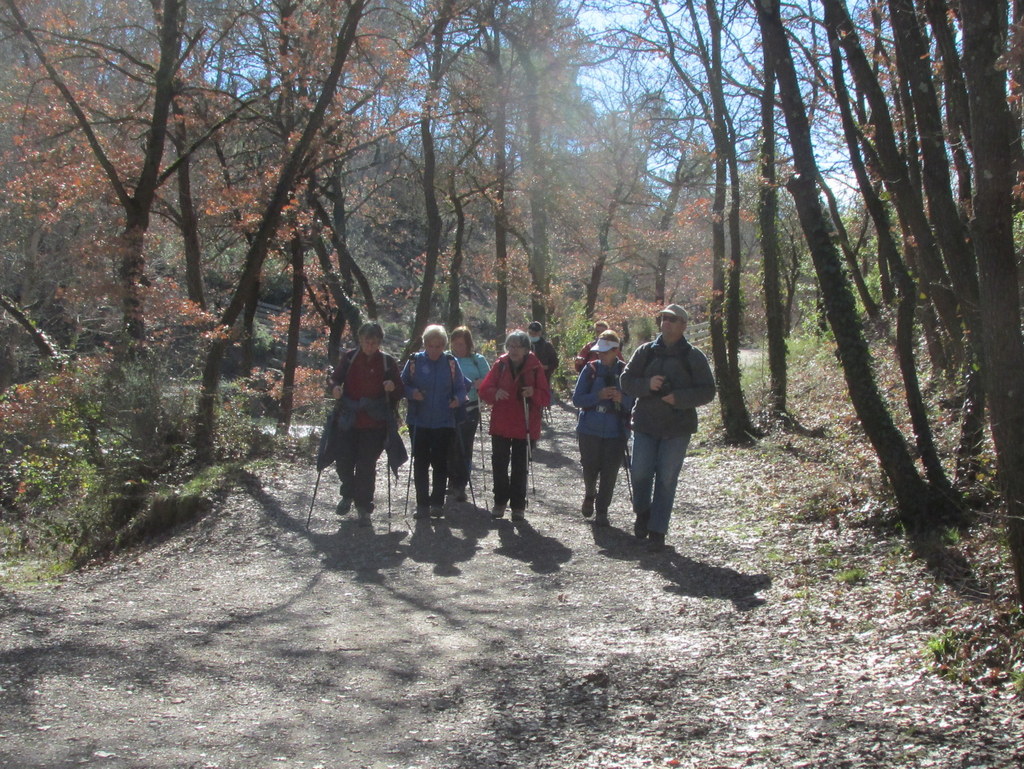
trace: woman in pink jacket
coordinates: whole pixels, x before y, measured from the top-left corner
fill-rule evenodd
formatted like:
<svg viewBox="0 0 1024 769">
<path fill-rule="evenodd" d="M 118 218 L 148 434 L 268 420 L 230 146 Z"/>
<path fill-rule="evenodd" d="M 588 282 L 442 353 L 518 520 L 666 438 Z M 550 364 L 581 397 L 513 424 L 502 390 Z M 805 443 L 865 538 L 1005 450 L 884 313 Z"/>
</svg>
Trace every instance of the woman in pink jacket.
<svg viewBox="0 0 1024 769">
<path fill-rule="evenodd" d="M 524 521 L 527 502 L 528 466 L 528 440 L 535 441 L 539 439 L 541 427 L 541 410 L 551 403 L 550 389 L 542 364 L 530 350 L 530 339 L 524 331 L 518 330 L 510 333 L 505 342 L 506 353 L 497 360 L 479 387 L 479 397 L 492 406 L 489 431 L 491 436 L 494 501 L 491 517 L 496 520 L 503 517 L 507 506 L 511 506 L 512 521 Z"/>
</svg>

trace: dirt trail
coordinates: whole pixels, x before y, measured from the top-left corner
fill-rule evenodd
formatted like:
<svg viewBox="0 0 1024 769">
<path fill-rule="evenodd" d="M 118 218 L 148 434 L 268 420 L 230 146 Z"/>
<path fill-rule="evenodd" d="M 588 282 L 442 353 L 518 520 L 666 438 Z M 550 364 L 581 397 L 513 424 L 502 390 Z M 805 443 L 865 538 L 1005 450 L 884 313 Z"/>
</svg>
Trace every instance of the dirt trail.
<svg viewBox="0 0 1024 769">
<path fill-rule="evenodd" d="M 777 451 L 766 466 L 763 453 L 697 445 L 684 470 L 667 553 L 651 554 L 632 540 L 625 489 L 612 508 L 612 528 L 595 531 L 579 517 L 579 475 L 571 411 L 556 405 L 534 460 L 535 493 L 525 526 L 487 519 L 489 480 L 475 473 L 476 507 L 458 504 L 442 524 L 413 523 L 404 516 L 405 472 L 393 489 L 390 527 L 382 475 L 373 531 L 334 517 L 334 480 L 326 473 L 309 532 L 304 527 L 315 472 L 307 461 L 252 477 L 217 510 L 171 540 L 48 586 L 0 594 L 0 766 L 22 769 L 89 766 L 157 769 L 189 767 L 443 768 L 518 767 L 1021 767 L 1019 708 L 1007 698 L 969 692 L 925 673 L 919 651 L 933 633 L 918 608 L 943 597 L 918 567 L 869 534 L 789 521 L 788 512 L 806 489 L 790 489 L 789 481 L 828 474 L 795 451 Z M 822 564 L 824 555 L 871 564 L 863 583 L 841 585 Z"/>
</svg>

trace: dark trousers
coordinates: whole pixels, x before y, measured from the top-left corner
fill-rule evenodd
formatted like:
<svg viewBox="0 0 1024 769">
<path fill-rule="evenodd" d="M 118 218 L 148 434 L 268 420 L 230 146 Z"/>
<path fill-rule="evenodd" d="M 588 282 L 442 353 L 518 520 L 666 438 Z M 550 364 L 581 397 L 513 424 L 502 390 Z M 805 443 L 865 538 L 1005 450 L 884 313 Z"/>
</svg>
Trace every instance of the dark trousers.
<svg viewBox="0 0 1024 769">
<path fill-rule="evenodd" d="M 354 428 L 345 432 L 339 444 L 335 465 L 340 482 L 340 496 L 350 498 L 359 509 L 372 510 L 375 488 L 377 462 L 384 448 L 386 428 Z"/>
<path fill-rule="evenodd" d="M 415 427 L 413 437 L 413 463 L 417 505 L 444 505 L 448 476 L 448 452 L 453 433 L 452 428 L 431 428 Z"/>
<path fill-rule="evenodd" d="M 525 510 L 527 502 L 528 465 L 527 460 L 527 439 L 520 439 L 491 436 L 494 501 L 496 506 L 510 505 L 513 510 Z"/>
<path fill-rule="evenodd" d="M 577 434 L 578 439 L 585 491 L 585 496 L 595 497 L 595 511 L 598 517 L 606 517 L 613 496 L 619 469 L 623 461 L 626 442 L 626 437 L 605 438 L 584 434 Z"/>
<path fill-rule="evenodd" d="M 458 489 L 463 488 L 468 484 L 472 466 L 473 444 L 478 426 L 480 417 L 478 409 L 469 409 L 467 413 L 467 420 L 457 425 L 449 446 L 448 461 L 448 481 L 450 489 Z"/>
</svg>

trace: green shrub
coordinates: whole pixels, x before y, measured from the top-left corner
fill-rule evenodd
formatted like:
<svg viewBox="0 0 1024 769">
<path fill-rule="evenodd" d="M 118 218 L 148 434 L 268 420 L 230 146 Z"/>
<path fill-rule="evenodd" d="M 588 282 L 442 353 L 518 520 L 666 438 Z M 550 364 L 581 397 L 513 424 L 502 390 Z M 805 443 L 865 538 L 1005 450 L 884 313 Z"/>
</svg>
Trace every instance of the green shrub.
<svg viewBox="0 0 1024 769">
<path fill-rule="evenodd" d="M 0 530 L 0 552 L 4 557 L 42 559 L 52 563 L 79 563 L 198 515 L 206 506 L 196 495 L 168 492 L 194 473 L 194 453 L 190 443 L 196 399 L 194 382 L 177 381 L 155 354 L 137 362 L 124 364 L 100 358 L 78 361 L 48 379 L 10 389 L 0 399 L 0 420 L 5 426 L 4 442 L 0 448 L 0 507 L 5 525 Z M 215 458 L 220 462 L 245 459 L 273 444 L 273 437 L 259 433 L 246 409 L 248 393 L 229 385 L 219 415 Z"/>
</svg>

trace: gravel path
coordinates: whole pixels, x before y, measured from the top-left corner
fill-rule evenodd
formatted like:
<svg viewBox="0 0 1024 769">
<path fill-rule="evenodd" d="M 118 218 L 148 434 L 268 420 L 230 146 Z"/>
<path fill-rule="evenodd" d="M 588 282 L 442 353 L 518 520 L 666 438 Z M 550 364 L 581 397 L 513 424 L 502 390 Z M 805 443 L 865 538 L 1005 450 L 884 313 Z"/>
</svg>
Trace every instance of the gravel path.
<svg viewBox="0 0 1024 769">
<path fill-rule="evenodd" d="M 489 480 L 475 474 L 476 502 L 455 506 L 442 524 L 414 523 L 404 516 L 405 471 L 394 489 L 390 526 L 383 475 L 373 531 L 335 517 L 333 471 L 326 472 L 309 532 L 304 526 L 315 473 L 308 461 L 249 476 L 215 511 L 173 538 L 47 586 L 0 593 L 0 767 L 262 768 L 267 767 L 476 769 L 484 767 L 1022 767 L 1021 710 L 1007 694 L 968 691 L 927 673 L 921 651 L 936 631 L 925 608 L 957 599 L 893 544 L 865 530 L 794 518 L 813 484 L 828 484 L 831 470 L 808 459 L 794 439 L 749 450 L 697 444 L 684 469 L 667 553 L 650 554 L 633 540 L 625 490 L 612 509 L 612 528 L 594 530 L 579 517 L 579 472 L 570 411 L 556 405 L 534 460 L 535 493 L 525 525 L 487 519 Z M 835 580 L 837 567 L 861 565 L 865 577 L 851 585 Z"/>
</svg>

